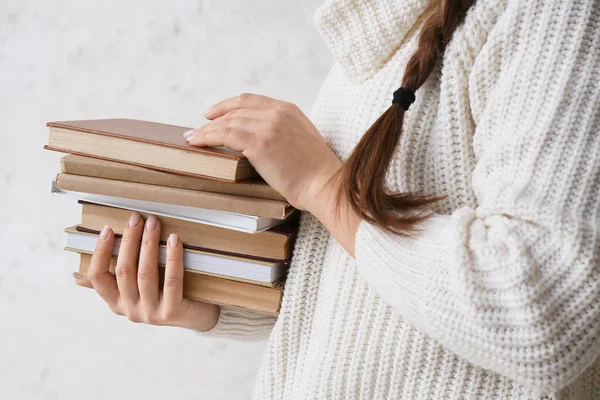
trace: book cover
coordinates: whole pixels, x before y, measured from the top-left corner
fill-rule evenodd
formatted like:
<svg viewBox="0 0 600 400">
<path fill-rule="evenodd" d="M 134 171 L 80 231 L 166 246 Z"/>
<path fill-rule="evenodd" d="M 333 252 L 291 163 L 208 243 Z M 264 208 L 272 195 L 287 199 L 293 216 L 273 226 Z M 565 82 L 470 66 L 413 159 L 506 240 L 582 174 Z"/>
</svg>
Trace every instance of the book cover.
<svg viewBox="0 0 600 400">
<path fill-rule="evenodd" d="M 104 159 L 181 174 L 235 182 L 257 177 L 256 173 L 246 158 L 240 153 L 223 148 L 197 147 L 189 145 L 182 135 L 189 128 L 133 119 L 98 119 L 93 120 L 59 121 L 46 123 L 50 130 L 49 141 L 46 149 Z"/>
</svg>

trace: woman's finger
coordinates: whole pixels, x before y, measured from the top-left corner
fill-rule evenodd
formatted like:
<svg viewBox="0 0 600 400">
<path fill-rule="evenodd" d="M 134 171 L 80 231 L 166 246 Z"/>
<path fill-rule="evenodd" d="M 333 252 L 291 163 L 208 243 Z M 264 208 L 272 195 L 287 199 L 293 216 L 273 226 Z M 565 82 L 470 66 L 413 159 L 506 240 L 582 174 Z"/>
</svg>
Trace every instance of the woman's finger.
<svg viewBox="0 0 600 400">
<path fill-rule="evenodd" d="M 180 240 L 177 234 L 171 234 L 167 241 L 167 248 L 163 295 L 163 309 L 168 311 L 169 314 L 172 310 L 176 310 L 181 304 L 183 296 L 183 278 L 184 274 L 183 261 L 183 248 Z"/>
<path fill-rule="evenodd" d="M 93 286 L 91 282 L 87 279 L 76 277 L 76 284 L 79 286 L 91 289 L 93 289 Z"/>
<path fill-rule="evenodd" d="M 229 126 L 220 126 L 216 124 L 210 125 L 198 130 L 195 135 L 187 139 L 191 145 L 202 147 L 215 147 L 224 146 L 232 150 L 242 152 L 252 146 L 254 139 L 254 133 L 245 129 L 245 128 Z"/>
<path fill-rule="evenodd" d="M 216 117 L 210 122 L 217 122 L 224 119 L 241 118 L 245 118 L 255 120 L 261 120 L 266 118 L 266 114 L 270 108 L 241 108 L 237 109 L 234 109 L 218 117 Z"/>
<path fill-rule="evenodd" d="M 141 216 L 137 213 L 133 213 L 131 216 L 122 236 L 115 271 L 117 283 L 121 297 L 120 299 L 126 308 L 130 308 L 138 302 L 139 298 L 139 294 L 137 282 L 137 267 L 140 244 L 141 237 L 144 224 Z"/>
<path fill-rule="evenodd" d="M 95 250 L 92 256 L 87 274 L 93 287 L 114 312 L 119 302 L 120 295 L 114 275 L 109 270 L 114 242 L 114 233 L 110 227 L 106 226 L 102 230 L 97 241 Z"/>
<path fill-rule="evenodd" d="M 147 218 L 144 228 L 141 244 L 140 255 L 137 274 L 138 286 L 142 307 L 154 308 L 158 304 L 159 296 L 159 283 L 158 260 L 161 226 L 159 220 L 152 215 Z"/>
<path fill-rule="evenodd" d="M 248 137 L 241 137 L 241 134 L 246 133 L 255 134 L 265 129 L 265 109 L 236 109 L 217 118 L 205 125 L 199 128 L 186 131 L 184 134 L 185 139 L 191 144 L 197 146 L 218 146 L 223 145 L 233 150 L 242 151 L 252 144 L 252 138 Z M 208 144 L 205 136 L 207 131 L 216 131 L 209 135 L 214 139 L 219 136 L 217 143 L 224 143 L 219 145 Z M 243 138 L 247 140 L 242 142 Z"/>
<path fill-rule="evenodd" d="M 265 113 L 258 113 L 252 112 L 251 116 L 241 115 L 244 110 L 237 110 L 237 111 L 226 114 L 195 130 L 200 132 L 206 129 L 224 128 L 226 127 L 242 129 L 251 132 L 256 133 L 259 131 L 264 129 L 265 121 L 261 119 Z M 243 113 L 246 114 L 251 114 L 249 113 Z"/>
<path fill-rule="evenodd" d="M 248 93 L 244 93 L 239 95 L 222 101 L 216 104 L 205 113 L 205 117 L 211 120 L 219 117 L 235 109 L 248 108 L 270 108 L 282 102 L 269 97 Z"/>
</svg>

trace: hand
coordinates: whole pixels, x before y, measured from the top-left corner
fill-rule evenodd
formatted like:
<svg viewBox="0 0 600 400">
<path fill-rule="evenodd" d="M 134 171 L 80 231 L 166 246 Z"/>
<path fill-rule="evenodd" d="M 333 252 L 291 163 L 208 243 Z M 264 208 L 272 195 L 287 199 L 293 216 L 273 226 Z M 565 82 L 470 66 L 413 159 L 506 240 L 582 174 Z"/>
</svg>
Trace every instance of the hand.
<svg viewBox="0 0 600 400">
<path fill-rule="evenodd" d="M 296 105 L 253 94 L 243 94 L 218 103 L 206 112 L 205 117 L 212 121 L 203 127 L 189 131 L 184 134 L 189 143 L 196 146 L 224 146 L 236 151 L 242 152 L 267 183 L 281 194 L 296 208 L 309 210 L 323 188 L 341 167 L 342 163 L 325 142 L 316 128 Z"/>
<path fill-rule="evenodd" d="M 159 283 L 158 256 L 161 226 L 157 218 L 151 215 L 145 223 L 141 216 L 134 212 L 123 234 L 114 276 L 109 270 L 113 246 L 115 239 L 113 231 L 106 225 L 98 239 L 88 272 L 89 282 L 81 279 L 76 280 L 79 285 L 94 288 L 115 314 L 125 316 L 133 322 L 142 322 L 154 325 L 167 325 L 202 331 L 210 330 L 217 322 L 219 314 L 219 306 L 190 300 L 183 297 L 183 246 L 176 234 L 170 234 L 167 245 L 167 260 L 165 269 L 164 288 L 160 292 Z"/>
</svg>

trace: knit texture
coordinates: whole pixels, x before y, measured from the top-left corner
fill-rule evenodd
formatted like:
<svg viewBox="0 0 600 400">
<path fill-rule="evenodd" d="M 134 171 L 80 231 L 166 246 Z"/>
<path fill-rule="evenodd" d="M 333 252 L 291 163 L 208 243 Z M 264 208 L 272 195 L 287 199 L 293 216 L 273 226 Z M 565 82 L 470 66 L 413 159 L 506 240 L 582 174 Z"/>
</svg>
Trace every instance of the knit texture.
<svg viewBox="0 0 600 400">
<path fill-rule="evenodd" d="M 477 0 L 447 46 L 442 63 L 417 93 L 417 100 L 406 114 L 401 141 L 386 178 L 393 192 L 423 191 L 449 197 L 431 207 L 435 214 L 414 239 L 398 237 L 362 221 L 356 236 L 356 260 L 351 258 L 312 215 L 303 214 L 278 320 L 224 309 L 212 334 L 241 338 L 271 336 L 258 378 L 255 399 L 600 399 L 600 2 L 593 0 Z M 333 0 L 320 7 L 315 16 L 316 25 L 337 59 L 316 101 L 312 118 L 327 142 L 342 159 L 346 159 L 364 132 L 390 104 L 408 59 L 416 47 L 417 21 L 427 2 L 416 0 Z"/>
</svg>

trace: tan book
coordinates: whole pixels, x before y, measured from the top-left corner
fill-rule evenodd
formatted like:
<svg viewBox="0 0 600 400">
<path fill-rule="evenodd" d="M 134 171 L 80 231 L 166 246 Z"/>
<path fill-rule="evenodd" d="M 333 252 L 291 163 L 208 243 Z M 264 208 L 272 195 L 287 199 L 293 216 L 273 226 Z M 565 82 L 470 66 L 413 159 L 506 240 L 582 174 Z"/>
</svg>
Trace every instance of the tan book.
<svg viewBox="0 0 600 400">
<path fill-rule="evenodd" d="M 287 260 L 291 257 L 294 240 L 297 228 L 297 221 L 291 221 L 266 231 L 252 234 L 201 224 L 173 218 L 158 216 L 161 223 L 161 240 L 166 242 L 170 233 L 177 233 L 182 241 L 183 245 L 200 250 L 219 252 L 225 254 L 252 257 L 281 262 Z M 82 203 L 82 223 L 77 227 L 97 232 L 101 231 L 104 225 L 109 225 L 116 234 L 122 234 L 132 211 L 88 203 Z M 142 216 L 146 219 L 149 215 L 142 212 Z"/>
<path fill-rule="evenodd" d="M 184 270 L 184 297 L 194 300 L 215 304 L 235 307 L 272 315 L 276 315 L 279 310 L 283 292 L 283 283 L 271 288 L 199 274 L 191 270 Z M 92 255 L 80 254 L 80 263 L 78 272 L 73 275 L 78 279 L 86 279 Z M 161 287 L 164 279 L 164 267 L 159 267 L 159 274 Z M 114 274 L 116 263 L 116 258 L 112 258 L 109 271 Z"/>
<path fill-rule="evenodd" d="M 275 262 L 220 254 L 183 247 L 183 262 L 184 268 L 206 275 L 212 276 L 269 287 L 275 287 L 285 276 L 287 271 L 288 263 Z M 82 231 L 73 226 L 65 229 L 66 235 L 65 250 L 85 254 L 93 254 L 98 238 L 98 233 Z M 166 244 L 162 242 L 158 249 L 158 264 L 165 265 L 167 252 Z M 116 237 L 112 252 L 112 256 L 117 257 L 121 244 L 121 237 Z"/>
<path fill-rule="evenodd" d="M 130 119 L 99 119 L 95 120 L 63 121 L 49 122 L 49 139 L 46 149 L 68 153 L 83 155 L 146 167 L 174 173 L 235 182 L 258 177 L 246 157 L 239 153 L 223 148 L 194 147 L 189 145 L 182 135 L 190 128 Z"/>
<path fill-rule="evenodd" d="M 223 211 L 227 212 L 282 220 L 288 217 L 295 209 L 286 202 L 282 201 L 253 198 L 216 193 L 130 182 L 61 173 L 56 177 L 56 188 L 66 191 L 86 193 L 119 198 L 197 208 Z"/>
<path fill-rule="evenodd" d="M 287 200 L 263 181 L 253 181 L 236 183 L 224 182 L 215 180 L 169 173 L 127 164 L 75 155 L 66 155 L 61 160 L 61 169 L 63 173 L 139 183 L 178 188 L 235 195 L 240 196 L 260 198 L 274 200 L 285 201 Z"/>
</svg>

